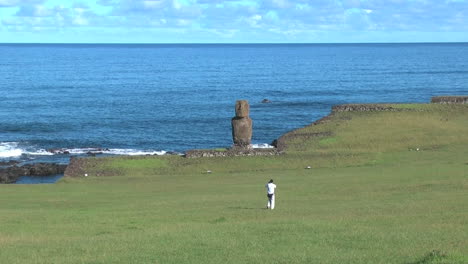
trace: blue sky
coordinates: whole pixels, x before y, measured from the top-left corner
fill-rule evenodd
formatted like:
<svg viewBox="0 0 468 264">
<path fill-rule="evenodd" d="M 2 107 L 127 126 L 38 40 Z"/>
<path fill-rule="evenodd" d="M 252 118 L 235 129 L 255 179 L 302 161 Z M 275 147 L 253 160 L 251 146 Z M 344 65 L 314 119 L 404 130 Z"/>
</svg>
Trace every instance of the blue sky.
<svg viewBox="0 0 468 264">
<path fill-rule="evenodd" d="M 0 42 L 59 43 L 284 43 L 395 42 L 468 42 L 468 0 L 99 0 L 95 1 L 83 0 L 0 0 Z"/>
</svg>

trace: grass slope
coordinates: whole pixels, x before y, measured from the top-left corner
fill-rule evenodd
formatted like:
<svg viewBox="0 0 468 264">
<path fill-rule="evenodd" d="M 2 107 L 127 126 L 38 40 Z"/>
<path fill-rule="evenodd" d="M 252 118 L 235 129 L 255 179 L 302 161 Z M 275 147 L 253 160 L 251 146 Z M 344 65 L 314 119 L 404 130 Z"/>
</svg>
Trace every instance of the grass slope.
<svg viewBox="0 0 468 264">
<path fill-rule="evenodd" d="M 394 105 L 404 111 L 390 112 L 339 112 L 325 123 L 306 127 L 295 132 L 299 136 L 291 138 L 285 155 L 273 157 L 248 157 L 187 159 L 177 156 L 91 159 L 87 178 L 67 178 L 54 185 L 0 185 L 0 263 L 395 263 L 418 264 L 468 263 L 468 107 L 461 105 Z M 265 210 L 266 198 L 264 185 L 272 177 L 277 184 L 277 207 L 274 211 Z M 104 172 L 109 176 L 94 177 Z"/>
</svg>

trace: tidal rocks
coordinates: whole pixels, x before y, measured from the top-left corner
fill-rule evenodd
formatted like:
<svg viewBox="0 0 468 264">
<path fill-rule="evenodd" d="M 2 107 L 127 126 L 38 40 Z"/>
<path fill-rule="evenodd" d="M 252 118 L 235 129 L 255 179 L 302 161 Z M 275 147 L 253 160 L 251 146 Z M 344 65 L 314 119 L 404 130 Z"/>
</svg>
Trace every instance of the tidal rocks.
<svg viewBox="0 0 468 264">
<path fill-rule="evenodd" d="M 270 103 L 272 102 L 268 99 L 266 98 L 262 100 L 261 103 Z"/>
<path fill-rule="evenodd" d="M 24 176 L 47 176 L 52 175 L 63 174 L 67 166 L 68 165 L 49 163 L 38 163 L 34 164 L 29 164 L 21 166 L 13 166 L 5 168 L 0 169 L 0 183 L 14 183 L 19 177 Z"/>
<path fill-rule="evenodd" d="M 244 100 L 238 100 L 235 106 L 235 110 L 236 116 L 231 120 L 232 128 L 232 135 L 235 148 L 249 148 L 251 143 L 252 133 L 252 121 L 249 116 L 249 106 L 248 101 Z"/>
<path fill-rule="evenodd" d="M 47 149 L 47 152 L 55 154 L 62 154 L 66 155 L 70 154 L 69 150 L 60 148 L 53 148 L 51 149 Z"/>
<path fill-rule="evenodd" d="M 63 174 L 67 166 L 67 165 L 62 164 L 46 163 L 37 163 L 35 164 L 25 165 L 21 167 L 29 171 L 29 176 L 46 176 L 50 175 Z"/>
<path fill-rule="evenodd" d="M 0 167 L 7 166 L 11 166 L 16 165 L 21 162 L 15 160 L 11 160 L 9 161 L 4 161 L 0 162 Z"/>
<path fill-rule="evenodd" d="M 52 149 L 47 149 L 47 152 L 54 154 L 63 154 L 64 150 L 62 149 L 54 148 L 50 148 Z"/>
<path fill-rule="evenodd" d="M 0 183 L 12 183 L 16 182 L 17 179 L 22 176 L 23 171 L 20 167 L 14 166 L 11 167 L 0 169 Z"/>
</svg>

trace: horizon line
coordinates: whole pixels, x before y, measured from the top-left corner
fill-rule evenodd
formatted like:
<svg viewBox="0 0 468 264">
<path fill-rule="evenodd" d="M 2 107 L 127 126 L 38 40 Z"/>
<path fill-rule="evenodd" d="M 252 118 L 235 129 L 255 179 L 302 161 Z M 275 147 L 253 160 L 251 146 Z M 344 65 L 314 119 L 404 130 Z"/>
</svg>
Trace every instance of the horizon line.
<svg viewBox="0 0 468 264">
<path fill-rule="evenodd" d="M 333 44 L 376 44 L 468 44 L 468 41 L 442 41 L 438 42 L 158 42 L 114 42 L 0 42 L 0 45 L 10 44 L 31 45 L 74 45 L 78 44 L 87 45 L 285 45 L 283 44 L 292 45 L 310 45 Z"/>
</svg>

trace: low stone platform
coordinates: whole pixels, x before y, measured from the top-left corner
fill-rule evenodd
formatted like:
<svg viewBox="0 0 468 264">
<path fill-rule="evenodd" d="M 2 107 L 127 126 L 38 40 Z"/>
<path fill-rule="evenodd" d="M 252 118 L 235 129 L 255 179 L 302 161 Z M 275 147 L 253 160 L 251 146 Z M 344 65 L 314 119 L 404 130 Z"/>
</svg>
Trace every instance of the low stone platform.
<svg viewBox="0 0 468 264">
<path fill-rule="evenodd" d="M 432 96 L 431 103 L 448 104 L 468 104 L 468 96 L 438 96 L 437 97 L 433 97 Z"/>
<path fill-rule="evenodd" d="M 337 105 L 332 107 L 332 112 L 341 112 L 360 111 L 402 111 L 402 109 L 393 107 L 392 105 L 384 104 L 344 104 L 342 105 Z"/>
<path fill-rule="evenodd" d="M 225 157 L 248 156 L 270 156 L 279 155 L 283 153 L 276 148 L 266 149 L 240 149 L 234 148 L 232 149 L 226 149 L 225 151 L 213 150 L 190 150 L 186 152 L 185 157 L 188 158 L 214 157 Z"/>
</svg>

